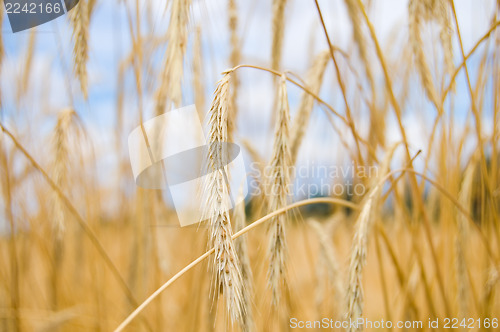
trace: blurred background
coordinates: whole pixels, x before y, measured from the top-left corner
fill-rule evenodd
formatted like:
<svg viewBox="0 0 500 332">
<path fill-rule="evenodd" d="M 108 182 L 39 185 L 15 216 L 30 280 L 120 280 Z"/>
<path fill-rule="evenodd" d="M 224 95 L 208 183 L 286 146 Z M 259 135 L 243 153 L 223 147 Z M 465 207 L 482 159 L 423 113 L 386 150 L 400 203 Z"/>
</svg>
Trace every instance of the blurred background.
<svg viewBox="0 0 500 332">
<path fill-rule="evenodd" d="M 130 166 L 127 138 L 132 130 L 165 110 L 195 104 L 205 122 L 221 73 L 238 64 L 249 64 L 282 71 L 305 86 L 311 86 L 311 70 L 318 55 L 325 52 L 327 61 L 316 93 L 339 114 L 346 115 L 345 96 L 357 131 L 366 143 L 359 149 L 350 127 L 325 106 L 314 101 L 296 157 L 296 167 L 307 171 L 295 176 L 293 201 L 314 197 L 337 197 L 361 204 L 373 185 L 374 177 L 357 178 L 353 171 L 359 165 L 379 167 L 392 146 L 403 139 L 373 39 L 361 13 L 356 21 L 343 0 L 318 0 L 346 90 L 343 95 L 325 36 L 314 1 L 287 0 L 281 25 L 282 45 L 278 63 L 273 63 L 276 25 L 272 0 L 192 0 L 189 7 L 185 52 L 175 69 L 180 71 L 181 98 L 176 102 L 166 90 L 166 101 L 158 112 L 158 91 L 162 91 L 162 77 L 172 36 L 168 34 L 174 1 L 80 0 L 88 8 L 88 23 L 82 27 L 71 13 L 27 31 L 12 33 L 3 5 L 0 78 L 1 122 L 39 165 L 35 166 L 4 132 L 1 137 L 2 199 L 0 203 L 0 331 L 62 331 L 111 330 L 164 281 L 206 250 L 208 236 L 204 227 L 180 228 L 168 191 L 146 190 L 136 187 Z M 500 4 L 494 0 L 454 0 L 464 53 L 474 50 L 466 62 L 476 106 L 471 108 L 471 93 L 465 71 L 457 71 L 453 85 L 445 57 L 451 54 L 452 69 L 458 69 L 463 60 L 453 13 L 445 30 L 441 21 L 422 15 L 417 53 L 409 28 L 412 19 L 407 0 L 363 0 L 385 58 L 412 158 L 420 152 L 412 166 L 445 187 L 455 201 L 461 198 L 467 166 L 473 165 L 468 200 L 460 202 L 487 236 L 471 227 L 468 252 L 479 257 L 469 260 L 467 289 L 473 293 L 468 317 L 476 318 L 499 312 L 494 288 L 484 288 L 499 279 L 484 242 L 498 249 L 498 155 L 499 35 L 496 29 Z M 441 277 L 435 270 L 430 250 L 421 236 L 422 227 L 406 177 L 396 185 L 395 195 L 388 191 L 376 220 L 386 231 L 380 236 L 395 240 L 376 257 L 370 241 L 365 285 L 367 317 L 418 318 L 460 313 L 459 281 L 449 282 L 439 294 L 439 280 L 456 277 L 454 240 L 458 227 L 456 206 L 426 181 L 418 182 L 431 223 L 438 261 L 444 263 Z M 265 281 L 267 272 L 265 227 L 248 235 L 249 256 L 254 276 L 254 294 L 265 294 L 253 301 L 256 331 L 287 330 L 288 317 L 340 317 L 344 309 L 334 295 L 334 283 L 347 280 L 351 242 L 358 214 L 350 209 L 318 204 L 289 212 L 290 291 L 283 307 L 273 309 Z M 241 146 L 248 170 L 268 162 L 272 156 L 276 114 L 277 78 L 268 72 L 247 67 L 236 70 L 234 107 L 237 111 L 234 141 Z M 210 275 L 202 264 L 169 289 L 130 325 L 130 330 L 176 331 L 238 330 L 226 320 L 223 304 L 214 315 L 208 293 Z M 252 191 L 246 198 L 247 223 L 266 214 L 263 198 Z M 288 82 L 287 89 L 292 124 L 305 97 L 302 89 Z M 436 108 L 417 64 L 424 54 L 440 105 Z M 350 182 L 364 184 L 361 195 L 331 192 L 332 184 Z M 327 263 L 333 249 L 343 278 L 329 282 Z M 404 148 L 397 148 L 389 164 L 390 170 L 408 166 Z M 313 170 L 333 166 L 348 173 L 334 176 Z M 322 243 L 308 221 L 318 222 L 328 241 Z M 39 170 L 44 171 L 67 197 L 62 200 Z M 253 175 L 249 182 L 254 190 L 263 179 Z M 442 33 L 451 34 L 451 45 L 442 44 Z M 439 0 L 421 0 L 430 7 Z M 413 252 L 416 245 L 422 250 L 416 257 Z M 82 70 L 86 71 L 86 83 L 82 83 Z"/>
</svg>

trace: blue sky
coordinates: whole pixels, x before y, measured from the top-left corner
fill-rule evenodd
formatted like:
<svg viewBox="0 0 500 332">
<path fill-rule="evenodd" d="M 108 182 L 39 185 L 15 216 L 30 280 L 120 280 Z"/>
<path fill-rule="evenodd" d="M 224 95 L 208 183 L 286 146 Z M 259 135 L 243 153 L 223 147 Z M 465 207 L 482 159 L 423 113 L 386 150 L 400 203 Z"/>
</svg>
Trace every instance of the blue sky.
<svg viewBox="0 0 500 332">
<path fill-rule="evenodd" d="M 70 91 L 73 96 L 75 108 L 85 124 L 97 155 L 101 181 L 108 184 L 116 180 L 114 176 L 117 165 L 115 137 L 113 133 L 116 116 L 117 73 L 119 64 L 129 53 L 131 46 L 125 5 L 133 7 L 135 0 L 119 4 L 115 1 L 99 1 L 91 22 L 89 62 L 89 100 L 84 102 L 72 72 L 72 54 L 71 31 L 66 15 L 36 28 L 36 49 L 33 59 L 28 97 L 17 103 L 15 99 L 18 83 L 22 74 L 30 31 L 13 34 L 5 18 L 2 31 L 6 54 L 2 65 L 0 86 L 3 100 L 3 122 L 12 128 L 44 166 L 48 165 L 47 154 L 48 139 L 59 110 L 71 106 Z M 207 108 L 221 72 L 228 68 L 229 40 L 227 27 L 226 0 L 203 1 L 193 0 L 190 27 L 190 44 L 196 27 L 201 26 L 203 39 L 204 70 Z M 240 98 L 239 138 L 249 138 L 264 156 L 270 155 L 272 131 L 270 120 L 274 97 L 273 79 L 266 73 L 245 69 L 240 72 L 241 83 Z M 283 67 L 304 77 L 313 55 L 327 48 L 312 0 L 290 0 L 287 10 L 283 62 Z M 240 33 L 243 37 L 242 62 L 269 67 L 271 36 L 271 0 L 256 0 L 252 1 L 238 1 Z M 312 161 L 322 164 L 341 164 L 349 162 L 348 154 L 341 149 L 338 138 L 320 108 L 316 106 L 299 157 L 299 164 Z M 372 0 L 370 16 L 385 50 L 391 50 L 395 59 L 407 39 L 407 2 L 398 0 Z M 495 0 L 456 0 L 456 5 L 466 53 L 488 28 Z M 410 91 L 409 102 L 405 110 L 405 122 L 413 152 L 426 147 L 426 140 L 435 112 L 425 98 L 418 83 Z M 333 43 L 352 54 L 355 50 L 352 43 L 350 23 L 343 2 L 338 0 L 320 2 Z M 142 31 L 159 35 L 165 34 L 168 26 L 168 14 L 165 10 L 165 1 L 141 0 Z M 125 119 L 122 143 L 126 146 L 126 136 L 139 124 L 136 93 L 133 73 L 129 70 L 125 77 Z M 151 117 L 154 92 L 154 83 L 158 76 L 165 47 L 161 47 L 149 60 L 155 69 L 152 73 L 143 73 L 146 89 L 144 98 L 145 118 Z M 459 74 L 455 96 L 455 115 L 458 135 L 463 127 L 469 103 L 464 74 Z M 320 96 L 343 112 L 343 104 L 330 63 Z M 184 93 L 183 106 L 193 103 L 190 84 L 191 76 L 191 43 L 185 60 Z M 290 85 L 289 94 L 292 117 L 300 99 L 300 90 Z M 395 120 L 390 116 L 387 127 L 388 141 L 398 141 L 399 136 Z M 356 112 L 356 123 L 361 132 L 366 131 L 368 123 L 365 111 L 361 109 Z M 481 50 L 468 63 L 474 78 Z M 377 59 L 373 57 L 373 67 L 376 71 L 376 80 L 383 82 Z M 484 117 L 491 116 L 491 104 L 486 103 Z M 461 58 L 455 41 L 455 63 L 459 63 Z M 428 43 L 429 51 L 435 52 L 432 43 Z M 347 141 L 352 145 L 352 140 L 345 130 Z M 475 148 L 471 139 L 469 150 Z M 121 154 L 126 157 L 125 149 Z"/>
</svg>

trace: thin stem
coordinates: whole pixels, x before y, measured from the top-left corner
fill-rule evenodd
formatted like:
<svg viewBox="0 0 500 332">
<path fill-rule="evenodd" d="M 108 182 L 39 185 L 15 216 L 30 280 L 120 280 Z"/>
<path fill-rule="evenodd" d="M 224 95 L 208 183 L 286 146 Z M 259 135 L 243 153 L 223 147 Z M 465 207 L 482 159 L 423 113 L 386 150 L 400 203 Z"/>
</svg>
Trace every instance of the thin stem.
<svg viewBox="0 0 500 332">
<path fill-rule="evenodd" d="M 13 134 L 0 123 L 0 127 L 5 134 L 7 134 L 15 145 L 30 162 L 34 168 L 38 170 L 42 175 L 51 188 L 55 191 L 68 210 L 75 218 L 78 223 L 87 235 L 111 271 L 115 278 L 116 278 L 131 304 L 135 306 L 137 303 L 131 291 L 108 255 L 95 234 L 80 215 L 77 210 L 60 188 L 50 177 L 45 171 L 33 158 L 21 144 L 17 140 Z"/>
<path fill-rule="evenodd" d="M 310 95 L 320 103 L 326 106 L 331 112 L 342 120 L 346 124 L 348 124 L 348 120 L 341 115 L 330 105 L 326 102 L 304 85 L 287 75 L 285 75 L 286 79 Z M 251 68 L 260 70 L 268 72 L 277 76 L 281 77 L 283 73 L 279 71 L 269 68 L 262 67 L 257 65 L 241 64 L 229 69 L 222 73 L 224 74 L 235 71 L 241 68 Z"/>
<path fill-rule="evenodd" d="M 275 211 L 261 218 L 232 235 L 232 239 L 234 240 L 258 226 L 276 216 L 294 208 L 311 204 L 324 203 L 336 204 L 345 206 L 355 210 L 359 210 L 358 206 L 352 203 L 341 199 L 329 198 L 314 198 L 297 202 Z M 116 332 L 122 331 L 125 327 L 129 325 L 132 320 L 146 307 L 161 293 L 169 286 L 187 272 L 215 252 L 213 247 L 211 249 L 204 253 L 181 270 L 172 277 L 152 294 L 139 306 L 113 331 Z"/>
<path fill-rule="evenodd" d="M 263 223 L 280 214 L 297 207 L 313 204 L 320 203 L 338 204 L 355 210 L 359 210 L 359 208 L 356 204 L 340 199 L 324 197 L 326 198 L 314 198 L 300 201 L 289 205 L 281 209 L 275 211 L 261 218 L 232 235 L 233 241 Z M 214 248 L 211 248 L 172 277 L 152 294 L 125 319 L 113 332 L 117 332 L 122 331 L 125 327 L 129 325 L 131 321 L 161 293 L 169 286 L 187 272 L 208 257 L 214 252 Z M 391 171 L 378 182 L 377 186 L 381 185 L 395 174 L 397 173 L 410 172 L 423 177 L 433 184 L 440 187 L 445 193 L 446 191 L 438 184 L 424 175 L 409 168 L 402 168 Z M 450 194 L 450 196 L 444 195 L 452 200 L 459 210 L 462 213 L 473 223 L 472 219 L 467 212 Z M 488 253 L 492 253 L 488 246 Z M 496 258 L 491 255 L 492 260 Z"/>
<path fill-rule="evenodd" d="M 328 108 L 329 112 L 330 111 L 344 122 L 349 127 L 349 121 L 344 117 L 338 113 L 335 109 L 307 87 L 296 80 L 295 80 L 287 75 L 285 75 L 287 80 L 298 87 L 318 101 L 321 104 Z M 277 76 L 281 77 L 282 73 L 276 70 L 255 65 L 245 64 L 241 64 L 222 73 L 232 72 L 241 68 L 251 68 L 260 70 L 265 71 Z M 376 161 L 377 159 L 375 153 L 367 141 L 362 138 L 357 132 L 358 131 L 353 131 L 353 136 L 367 147 L 370 154 Z"/>
<path fill-rule="evenodd" d="M 12 202 L 11 183 L 7 150 L 2 151 L 3 156 L 0 156 L 4 168 L 5 180 L 4 184 L 5 196 L 5 214 L 9 224 L 10 232 L 10 237 L 8 243 L 9 254 L 10 258 L 9 262 L 11 271 L 10 282 L 10 303 L 13 313 L 13 329 L 16 331 L 21 331 L 21 327 L 19 309 L 20 304 L 19 283 L 19 264 L 17 254 L 17 245 L 16 226 L 12 209 Z"/>
<path fill-rule="evenodd" d="M 484 41 L 488 39 L 492 32 L 496 30 L 500 24 L 500 21 L 496 21 L 484 35 L 478 40 L 474 46 L 463 59 L 461 63 L 455 70 L 455 71 L 450 79 L 450 81 L 447 86 L 442 95 L 441 105 L 443 105 L 447 96 L 451 90 L 454 84 L 456 77 L 466 62 L 475 52 Z"/>
<path fill-rule="evenodd" d="M 346 114 L 349 126 L 354 134 L 356 132 L 355 127 L 354 121 L 352 119 L 352 114 L 348 102 L 344 84 L 341 76 L 339 67 L 336 60 L 334 53 L 334 49 L 332 44 L 323 18 L 322 13 L 317 0 L 315 0 L 315 3 L 325 35 L 328 43 L 330 54 L 335 66 L 337 80 L 341 90 L 343 98 L 346 108 Z M 362 164 L 364 163 L 362 157 L 358 140 L 356 135 L 354 135 L 356 145 L 358 153 L 359 162 Z"/>
<path fill-rule="evenodd" d="M 492 249 L 490 248 L 487 240 L 479 225 L 474 221 L 466 209 L 441 185 L 424 174 L 416 171 L 412 169 L 408 169 L 407 171 L 419 176 L 430 183 L 437 189 L 454 204 L 457 208 L 466 218 L 470 223 L 478 232 L 491 260 L 493 264 L 497 264 L 498 258 L 493 253 Z"/>
<path fill-rule="evenodd" d="M 389 74 L 383 53 L 375 33 L 375 30 L 367 15 L 365 8 L 361 0 L 357 0 L 370 34 L 375 45 L 377 56 L 380 62 L 383 71 L 390 102 L 396 114 L 398 124 L 405 148 L 406 156 L 410 167 L 413 168 L 406 132 L 402 122 L 402 111 L 396 99 L 392 86 L 392 81 Z M 432 240 L 430 225 L 417 181 L 415 174 L 412 173 L 410 177 L 410 183 L 413 195 L 417 201 L 420 212 L 422 216 L 426 238 L 429 245 L 439 287 L 442 298 L 447 316 L 451 313 L 450 307 L 447 299 L 442 275 L 440 266 L 438 262 L 436 250 Z M 417 255 L 421 255 L 419 251 Z"/>
<path fill-rule="evenodd" d="M 384 270 L 385 269 L 384 262 L 381 252 L 379 236 L 378 231 L 375 237 L 375 245 L 378 267 L 379 265 L 379 274 L 383 296 L 384 306 L 385 311 L 387 320 L 392 321 L 390 308 L 389 304 L 388 291 L 386 282 L 386 278 Z M 389 329 L 392 330 L 392 327 Z"/>
<path fill-rule="evenodd" d="M 481 171 L 483 175 L 482 180 L 485 186 L 488 191 L 488 197 L 490 201 L 491 209 L 493 213 L 494 219 L 496 219 L 497 211 L 496 202 L 493 201 L 493 191 L 491 187 L 489 182 L 486 161 L 483 144 L 481 122 L 480 114 L 476 104 L 475 96 L 473 91 L 469 73 L 468 68 L 466 61 L 466 57 L 463 46 L 460 29 L 456 12 L 454 1 L 450 1 L 457 32 L 458 39 L 463 60 L 463 66 L 466 76 L 467 81 L 467 85 L 470 97 L 471 105 L 471 109 L 473 113 L 475 120 L 475 124 L 478 143 L 481 160 Z M 494 233 L 498 236 L 497 232 Z"/>
<path fill-rule="evenodd" d="M 493 264 L 497 264 L 499 260 L 493 253 L 492 249 L 490 247 L 487 239 L 482 231 L 481 227 L 476 223 L 470 215 L 468 211 L 460 204 L 456 198 L 440 184 L 433 180 L 423 173 L 418 172 L 413 169 L 408 168 L 404 169 L 404 171 L 412 173 L 422 178 L 428 182 L 436 188 L 441 193 L 453 203 L 456 207 L 464 216 L 469 222 L 478 232 L 484 245 L 489 257 Z M 403 175 L 403 171 L 401 173 L 391 184 L 388 190 L 384 195 L 381 200 L 383 203 L 389 196 L 389 194 L 395 187 L 396 182 L 400 180 Z M 387 174 L 392 175 L 402 170 L 397 170 Z"/>
<path fill-rule="evenodd" d="M 397 256 L 392 246 L 391 241 L 385 231 L 383 227 L 380 226 L 380 224 L 376 224 L 377 236 L 381 236 L 384 243 L 386 247 L 388 253 L 396 270 L 396 274 L 399 284 L 402 289 L 406 285 L 407 279 L 403 271 L 404 270 L 401 265 L 397 259 Z M 415 303 L 413 294 L 407 294 L 406 301 L 417 318 L 418 316 L 418 309 Z"/>
</svg>

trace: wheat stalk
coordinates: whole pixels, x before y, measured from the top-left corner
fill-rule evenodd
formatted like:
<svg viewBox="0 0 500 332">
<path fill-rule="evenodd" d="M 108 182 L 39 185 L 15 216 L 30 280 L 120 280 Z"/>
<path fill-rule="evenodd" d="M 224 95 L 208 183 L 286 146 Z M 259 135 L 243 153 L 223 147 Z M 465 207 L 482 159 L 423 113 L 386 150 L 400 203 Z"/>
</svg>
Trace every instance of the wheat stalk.
<svg viewBox="0 0 500 332">
<path fill-rule="evenodd" d="M 216 298 L 218 290 L 222 288 L 228 312 L 233 322 L 237 321 L 242 323 L 246 310 L 243 296 L 244 292 L 241 272 L 238 258 L 232 238 L 232 229 L 228 211 L 230 207 L 228 175 L 225 168 L 228 163 L 228 152 L 225 144 L 228 138 L 228 127 L 229 101 L 228 97 L 229 82 L 231 74 L 227 72 L 218 84 L 210 110 L 209 119 L 208 150 L 207 166 L 208 174 L 204 189 L 204 218 L 209 218 L 210 230 L 209 245 L 214 246 L 215 254 L 211 266 L 213 281 L 213 294 Z"/>
<path fill-rule="evenodd" d="M 20 311 L 21 303 L 21 289 L 19 279 L 21 272 L 20 263 L 18 257 L 18 240 L 17 231 L 18 227 L 13 210 L 13 182 L 11 178 L 11 165 L 9 162 L 9 154 L 3 132 L 0 135 L 0 164 L 2 168 L 2 181 L 0 189 L 3 197 L 3 202 L 2 213 L 8 225 L 9 232 L 8 243 L 9 269 L 10 269 L 8 285 L 9 300 L 8 304 L 11 308 L 12 313 L 11 324 L 7 322 L 3 324 L 6 329 L 10 326 L 15 331 L 21 331 L 21 315 Z"/>
<path fill-rule="evenodd" d="M 324 226 L 315 219 L 311 219 L 307 222 L 312 228 L 315 232 L 320 244 L 321 255 L 326 263 L 326 268 L 330 282 L 332 285 L 335 293 L 334 296 L 337 303 L 341 304 L 344 297 L 343 280 L 340 271 L 339 265 L 336 257 L 337 257 L 336 251 L 329 237 L 330 233 L 327 228 L 329 225 L 330 227 L 338 220 L 333 220 L 331 224 Z"/>
<path fill-rule="evenodd" d="M 160 75 L 160 84 L 156 92 L 155 100 L 156 104 L 155 108 L 157 115 L 161 114 L 166 111 L 167 103 L 167 99 L 174 103 L 175 107 L 179 107 L 182 100 L 183 59 L 185 54 L 188 38 L 188 29 L 190 0 L 172 0 L 171 16 L 167 33 L 168 44 L 164 59 L 163 68 Z"/>
<path fill-rule="evenodd" d="M 1 75 L 2 71 L 1 69 L 3 64 L 5 53 L 3 38 L 3 36 L 0 32 L 0 73 Z M 2 6 L 0 6 L 0 26 L 3 26 L 4 14 L 4 7 Z M 1 88 L 0 90 L 0 108 L 3 104 L 3 100 Z"/>
<path fill-rule="evenodd" d="M 228 25 L 230 33 L 230 42 L 231 48 L 229 60 L 231 67 L 236 67 L 240 62 L 241 57 L 240 44 L 238 33 L 238 11 L 236 3 L 236 0 L 228 0 Z M 237 73 L 233 71 L 231 81 L 232 79 L 230 103 L 230 109 L 231 113 L 229 117 L 228 130 L 229 140 L 232 141 L 238 115 L 238 108 L 237 101 L 238 97 L 239 79 Z"/>
<path fill-rule="evenodd" d="M 246 139 L 242 139 L 241 144 L 247 151 L 252 161 L 252 168 L 256 168 L 256 174 L 252 174 L 255 182 L 256 180 L 258 197 L 254 197 L 252 200 L 252 215 L 261 215 L 262 211 L 266 208 L 265 191 L 265 183 L 266 179 L 264 177 L 265 173 L 266 163 L 261 156 L 255 147 L 250 141 Z"/>
<path fill-rule="evenodd" d="M 314 105 L 314 98 L 308 93 L 303 92 L 299 107 L 293 121 L 291 129 L 291 134 L 290 149 L 292 165 L 295 164 L 300 146 L 308 125 L 310 116 Z M 325 70 L 330 58 L 330 54 L 328 50 L 325 50 L 318 54 L 315 59 L 312 66 L 309 70 L 306 79 L 306 83 L 312 93 L 318 95 L 321 87 Z"/>
<path fill-rule="evenodd" d="M 366 264 L 366 255 L 368 247 L 368 237 L 371 227 L 372 220 L 377 212 L 378 196 L 382 186 L 390 167 L 390 162 L 395 151 L 399 143 L 395 143 L 389 150 L 381 164 L 378 176 L 372 180 L 375 184 L 368 194 L 362 209 L 356 221 L 356 230 L 350 256 L 350 262 L 348 275 L 347 300 L 347 312 L 346 317 L 355 321 L 363 317 L 364 293 L 363 295 L 362 276 L 364 267 Z M 348 331 L 362 331 L 363 327 L 358 325 L 356 328 L 349 327 Z"/>
<path fill-rule="evenodd" d="M 273 0 L 272 13 L 273 13 L 272 20 L 272 36 L 271 57 L 272 55 L 271 64 L 271 69 L 279 70 L 282 53 L 283 44 L 284 38 L 285 26 L 285 9 L 287 0 Z"/>
<path fill-rule="evenodd" d="M 252 300 L 251 295 L 253 291 L 252 283 L 252 271 L 251 269 L 246 238 L 243 236 L 235 240 L 236 251 L 241 263 L 241 267 L 242 281 L 245 286 L 243 288 L 243 298 L 244 306 L 246 309 L 246 315 L 243 316 L 242 323 L 242 330 L 246 332 L 254 330 L 254 326 L 255 324 L 253 320 L 252 309 Z M 238 201 L 242 202 L 236 206 L 234 216 L 235 228 L 239 231 L 243 229 L 246 225 L 245 202 L 244 202 L 242 190 L 240 189 Z"/>
<path fill-rule="evenodd" d="M 3 40 L 3 34 L 0 33 L 0 74 L 4 58 L 5 52 Z M 3 26 L 4 16 L 4 7 L 2 6 L 0 6 L 0 26 Z M 1 89 L 0 92 L 0 106 L 2 106 L 2 100 Z"/>
<path fill-rule="evenodd" d="M 455 238 L 455 265 L 458 291 L 457 289 L 457 294 L 459 309 L 459 317 L 463 318 L 467 316 L 468 310 L 469 294 L 467 284 L 467 271 L 465 253 L 465 249 L 467 245 L 468 221 L 460 212 L 457 216 L 457 232 Z M 472 189 L 474 178 L 475 168 L 475 164 L 472 160 L 466 169 L 459 194 L 458 202 L 468 211 L 470 207 L 470 203 L 472 198 Z"/>
<path fill-rule="evenodd" d="M 358 206 L 351 202 L 341 199 L 326 197 L 320 198 L 312 198 L 293 203 L 280 210 L 277 210 L 255 221 L 233 235 L 232 238 L 236 239 L 262 224 L 269 221 L 274 217 L 293 209 L 312 204 L 322 203 L 337 204 L 354 210 L 358 210 Z M 202 262 L 213 254 L 215 253 L 215 248 L 211 248 L 182 269 L 156 290 L 130 314 L 126 317 L 114 331 L 119 332 L 129 325 L 132 321 L 140 313 L 155 299 L 173 283 L 181 277 L 188 271 Z"/>
<path fill-rule="evenodd" d="M 201 27 L 197 26 L 195 34 L 195 39 L 193 45 L 193 58 L 192 62 L 193 74 L 193 80 L 192 84 L 194 89 L 194 95 L 196 108 L 198 112 L 200 119 L 202 119 L 204 114 L 203 113 L 205 109 L 205 88 L 203 80 L 204 78 L 202 64 L 203 66 L 202 50 Z"/>
<path fill-rule="evenodd" d="M 1 33 L 0 36 L 0 69 L 3 62 L 3 58 L 5 54 L 3 39 L 3 37 Z M 4 16 L 4 7 L 2 6 L 0 6 L 0 26 L 3 26 Z"/>
<path fill-rule="evenodd" d="M 268 211 L 274 211 L 285 207 L 289 202 L 291 191 L 290 171 L 291 161 L 289 146 L 289 109 L 285 75 L 282 75 L 280 80 L 278 94 L 278 114 L 276 123 L 272 157 L 269 167 L 270 173 L 267 188 L 270 191 L 265 195 L 270 195 L 268 202 Z M 285 231 L 286 215 L 280 215 L 273 218 L 269 226 L 270 240 L 270 248 L 269 281 L 273 295 L 273 303 L 278 305 L 280 290 L 280 282 L 286 286 L 285 264 L 286 262 L 286 238 Z"/>
<path fill-rule="evenodd" d="M 239 64 L 241 56 L 240 43 L 238 35 L 238 12 L 236 4 L 236 0 L 228 0 L 228 25 L 230 33 L 230 43 L 231 47 L 230 58 L 230 63 L 231 67 L 235 67 Z"/>
<path fill-rule="evenodd" d="M 70 21 L 73 28 L 73 33 L 74 45 L 73 49 L 74 63 L 74 71 L 80 83 L 81 90 L 85 99 L 87 99 L 88 95 L 87 69 L 88 53 L 89 25 L 91 12 L 89 7 L 88 0 L 80 0 L 77 6 L 70 11 Z"/>
<path fill-rule="evenodd" d="M 22 78 L 19 85 L 17 93 L 17 100 L 19 101 L 21 97 L 25 94 L 28 89 L 30 76 L 31 72 L 35 47 L 36 37 L 36 28 L 30 31 L 30 34 L 28 42 L 28 46 L 26 52 L 26 57 L 25 62 L 23 66 L 22 73 Z"/>
<path fill-rule="evenodd" d="M 493 301 L 496 287 L 500 280 L 500 275 L 497 267 L 491 265 L 488 272 L 488 277 L 485 283 L 485 287 L 483 296 L 484 306 L 483 313 L 483 317 L 487 317 L 492 314 L 490 314 L 491 301 L 492 303 Z"/>
<path fill-rule="evenodd" d="M 97 0 L 88 0 L 88 9 L 89 13 L 92 13 L 94 9 L 97 2 Z"/>
</svg>

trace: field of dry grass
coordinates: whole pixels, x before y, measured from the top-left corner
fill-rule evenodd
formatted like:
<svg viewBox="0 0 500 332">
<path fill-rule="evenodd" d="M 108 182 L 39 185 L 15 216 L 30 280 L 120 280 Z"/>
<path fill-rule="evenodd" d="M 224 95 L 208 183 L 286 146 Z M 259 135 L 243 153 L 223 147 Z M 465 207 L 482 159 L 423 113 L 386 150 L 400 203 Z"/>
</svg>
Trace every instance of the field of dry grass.
<svg viewBox="0 0 500 332">
<path fill-rule="evenodd" d="M 82 0 L 64 19 L 71 35 L 57 34 L 60 43 L 71 45 L 64 76 L 70 107 L 56 109 L 33 89 L 40 84 L 49 88 L 54 77 L 37 77 L 32 64 L 37 62 L 37 38 L 44 38 L 37 28 L 25 33 L 20 68 L 12 78 L 12 35 L 7 36 L 6 14 L 2 14 L 5 43 L 0 40 L 1 84 L 1 90 L 0 139 L 0 331 L 287 331 L 296 328 L 327 329 L 340 330 L 445 330 L 447 325 L 463 331 L 500 330 L 500 222 L 500 31 L 500 1 L 474 4 L 472 0 L 409 0 L 405 6 L 404 31 L 392 31 L 380 38 L 381 19 L 374 14 L 383 0 L 335 0 L 334 7 L 326 1 L 258 0 L 255 12 L 245 15 L 241 11 L 249 5 L 241 0 L 217 0 L 221 16 L 208 21 L 224 20 L 225 53 L 217 50 L 220 40 L 200 18 L 214 14 L 206 0 L 170 0 L 159 6 L 147 1 L 111 1 L 124 15 L 120 33 L 130 46 L 108 72 L 92 73 L 90 59 L 111 48 L 91 49 L 96 13 L 106 7 L 104 1 Z M 164 191 L 140 188 L 134 182 L 127 153 L 126 135 L 149 119 L 185 105 L 194 102 L 207 127 L 207 182 L 199 194 L 204 222 L 179 228 L 176 212 Z M 348 176 L 326 175 L 327 187 L 344 190 L 315 193 L 307 190 L 300 172 L 307 164 L 318 117 L 335 138 L 313 141 L 314 148 L 341 169 L 353 166 Z M 300 23 L 300 17 L 289 15 L 292 6 L 306 6 L 314 15 L 314 22 L 307 57 L 308 70 L 298 73 L 284 65 L 293 36 L 286 35 Z M 230 210 L 227 193 L 239 191 L 227 179 L 225 142 L 236 142 L 244 151 L 253 189 L 243 203 Z M 242 104 L 255 92 L 245 81 L 250 73 L 271 80 L 266 102 L 271 111 L 265 114 L 266 139 L 257 138 L 245 112 L 260 111 Z M 264 60 L 244 53 L 250 15 L 260 15 L 263 7 L 269 10 L 268 53 Z M 98 97 L 94 83 L 113 72 L 113 103 L 107 114 L 86 114 Z M 472 18 L 487 27 L 470 41 L 459 17 L 462 7 L 475 9 Z M 335 322 L 363 319 L 391 322 L 393 327 L 335 326 Z M 334 23 L 342 13 L 347 24 L 348 46 L 340 46 Z M 114 118 L 104 140 L 92 125 L 109 117 Z M 208 80 L 217 60 L 227 69 Z M 398 321 L 422 325 L 397 326 Z M 158 17 L 164 25 L 155 26 L 153 17 Z M 340 12 L 324 9 L 343 8 Z"/>
</svg>

